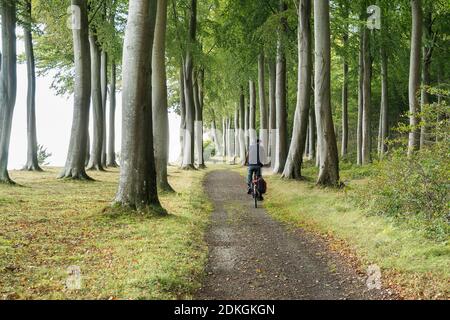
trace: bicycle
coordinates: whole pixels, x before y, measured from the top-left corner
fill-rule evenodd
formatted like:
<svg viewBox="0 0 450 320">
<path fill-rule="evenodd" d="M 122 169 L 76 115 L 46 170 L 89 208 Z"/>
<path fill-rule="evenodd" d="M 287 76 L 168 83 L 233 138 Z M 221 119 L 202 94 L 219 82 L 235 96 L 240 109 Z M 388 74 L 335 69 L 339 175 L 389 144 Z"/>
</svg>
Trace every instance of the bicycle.
<svg viewBox="0 0 450 320">
<path fill-rule="evenodd" d="M 258 208 L 258 201 L 261 197 L 261 195 L 258 188 L 260 181 L 261 178 L 256 173 L 253 173 L 252 186 L 251 191 L 252 189 L 252 196 L 254 200 L 255 208 Z"/>
</svg>

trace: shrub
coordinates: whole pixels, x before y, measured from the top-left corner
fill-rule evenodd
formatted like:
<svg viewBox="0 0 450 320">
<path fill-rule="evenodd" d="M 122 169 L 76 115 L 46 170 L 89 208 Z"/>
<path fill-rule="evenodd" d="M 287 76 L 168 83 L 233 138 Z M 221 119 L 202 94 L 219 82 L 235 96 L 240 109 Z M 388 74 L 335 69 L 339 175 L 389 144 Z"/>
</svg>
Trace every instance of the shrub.
<svg viewBox="0 0 450 320">
<path fill-rule="evenodd" d="M 434 141 L 411 156 L 407 156 L 406 143 L 401 144 L 399 138 L 395 142 L 396 148 L 392 150 L 390 155 L 378 164 L 377 175 L 370 180 L 367 189 L 360 191 L 364 193 L 361 197 L 372 213 L 386 215 L 406 222 L 421 230 L 425 231 L 428 236 L 435 239 L 448 240 L 450 235 L 450 223 L 449 206 L 450 194 L 449 190 L 450 182 L 450 132 L 448 106 L 443 103 L 437 103 L 423 108 L 422 125 L 426 125 Z M 404 124 L 400 130 L 405 131 Z"/>
<path fill-rule="evenodd" d="M 39 165 L 44 166 L 49 165 L 49 162 L 47 161 L 52 155 L 52 153 L 49 153 L 46 148 L 42 145 L 39 145 L 38 143 L 38 150 L 37 154 L 38 160 Z"/>
</svg>

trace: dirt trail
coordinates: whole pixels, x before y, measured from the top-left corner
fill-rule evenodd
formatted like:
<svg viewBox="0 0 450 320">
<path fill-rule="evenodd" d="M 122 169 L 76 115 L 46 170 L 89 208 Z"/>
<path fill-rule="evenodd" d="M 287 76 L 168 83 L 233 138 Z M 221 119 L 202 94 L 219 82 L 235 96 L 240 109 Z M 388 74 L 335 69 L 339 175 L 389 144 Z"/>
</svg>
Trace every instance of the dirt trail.
<svg viewBox="0 0 450 320">
<path fill-rule="evenodd" d="M 203 287 L 197 295 L 197 299 L 296 299 L 383 299 L 383 292 L 368 291 L 364 280 L 338 256 L 330 252 L 322 240 L 300 230 L 290 231 L 283 225 L 273 220 L 264 209 L 253 209 L 251 198 L 245 194 L 245 182 L 239 174 L 229 171 L 214 171 L 206 178 L 205 189 L 215 206 L 215 210 L 212 216 L 212 223 L 207 235 L 207 241 L 210 249 L 207 275 Z"/>
</svg>

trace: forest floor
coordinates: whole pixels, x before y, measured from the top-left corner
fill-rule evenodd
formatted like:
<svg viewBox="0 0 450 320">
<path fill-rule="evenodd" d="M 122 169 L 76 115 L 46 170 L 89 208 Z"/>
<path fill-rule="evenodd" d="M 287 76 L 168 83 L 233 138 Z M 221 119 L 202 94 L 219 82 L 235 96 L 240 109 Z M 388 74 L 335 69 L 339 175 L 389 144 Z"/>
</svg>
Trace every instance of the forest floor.
<svg viewBox="0 0 450 320">
<path fill-rule="evenodd" d="M 193 298 L 330 299 L 418 298 L 422 299 L 449 298 L 450 250 L 448 244 L 436 242 L 411 229 L 395 223 L 384 217 L 371 215 L 354 204 L 350 194 L 365 182 L 368 168 L 341 170 L 347 187 L 342 190 L 316 188 L 314 183 L 315 169 L 305 169 L 306 181 L 285 181 L 266 172 L 269 190 L 262 209 L 253 209 L 251 198 L 245 194 L 245 167 L 224 165 L 209 165 L 207 170 L 183 171 L 169 167 L 169 180 L 177 193 L 160 195 L 162 205 L 170 214 L 166 217 L 130 214 L 112 215 L 108 209 L 117 189 L 119 169 L 110 169 L 106 172 L 90 172 L 96 182 L 69 182 L 55 179 L 59 169 L 48 167 L 44 173 L 10 172 L 18 186 L 0 186 L 0 299 L 189 299 Z M 366 286 L 367 269 L 371 264 L 381 267 L 383 291 L 368 291 Z M 81 272 L 81 290 L 67 288 L 69 266 L 78 266 Z"/>
<path fill-rule="evenodd" d="M 89 172 L 96 182 L 76 182 L 56 180 L 59 169 L 48 168 L 42 173 L 36 173 L 16 171 L 10 173 L 19 186 L 0 186 L 0 299 L 190 299 L 200 285 L 207 257 L 207 247 L 204 241 L 204 235 L 212 208 L 203 191 L 202 181 L 207 171 L 180 171 L 171 166 L 169 179 L 177 194 L 160 194 L 162 205 L 170 214 L 166 217 L 131 214 L 116 215 L 106 214 L 117 190 L 119 169 L 110 169 L 106 172 Z M 77 266 L 81 272 L 81 291 L 65 287 L 69 276 L 68 271 L 71 266 Z"/>
</svg>

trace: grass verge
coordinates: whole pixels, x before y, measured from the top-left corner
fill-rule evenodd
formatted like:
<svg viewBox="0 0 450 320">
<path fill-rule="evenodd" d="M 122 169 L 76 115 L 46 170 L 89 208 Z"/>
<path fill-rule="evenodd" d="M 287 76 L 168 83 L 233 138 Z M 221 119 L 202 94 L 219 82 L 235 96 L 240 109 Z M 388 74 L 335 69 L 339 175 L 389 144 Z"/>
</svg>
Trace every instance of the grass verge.
<svg viewBox="0 0 450 320">
<path fill-rule="evenodd" d="M 383 271 L 383 283 L 396 290 L 400 297 L 408 299 L 449 299 L 450 259 L 450 248 L 448 242 L 438 242 L 425 238 L 423 234 L 387 217 L 369 215 L 365 210 L 357 207 L 350 199 L 351 194 L 360 184 L 364 184 L 368 180 L 354 179 L 370 176 L 370 172 L 353 172 L 351 167 L 343 171 L 342 175 L 350 186 L 343 190 L 321 189 L 314 185 L 314 179 L 315 169 L 310 168 L 304 171 L 310 177 L 304 182 L 281 180 L 279 176 L 268 176 L 269 193 L 266 198 L 265 205 L 269 213 L 276 219 L 295 227 L 299 227 L 319 234 L 326 238 L 332 249 L 338 251 L 351 260 L 363 273 L 370 264 L 377 264 Z"/>
<path fill-rule="evenodd" d="M 200 285 L 207 258 L 207 247 L 204 241 L 204 234 L 212 208 L 203 191 L 203 181 L 206 171 L 180 171 L 170 167 L 170 183 L 178 193 L 161 195 L 161 203 L 170 215 L 163 217 L 131 214 L 109 215 L 103 213 L 113 199 L 117 187 L 118 170 L 112 169 L 104 173 L 91 173 L 96 182 L 76 182 L 56 180 L 57 169 L 49 169 L 41 174 L 26 172 L 12 172 L 12 177 L 22 187 L 0 186 L 0 299 L 190 299 Z M 69 290 L 66 286 L 69 266 L 77 266 L 81 269 L 82 290 Z"/>
</svg>

